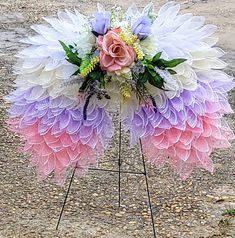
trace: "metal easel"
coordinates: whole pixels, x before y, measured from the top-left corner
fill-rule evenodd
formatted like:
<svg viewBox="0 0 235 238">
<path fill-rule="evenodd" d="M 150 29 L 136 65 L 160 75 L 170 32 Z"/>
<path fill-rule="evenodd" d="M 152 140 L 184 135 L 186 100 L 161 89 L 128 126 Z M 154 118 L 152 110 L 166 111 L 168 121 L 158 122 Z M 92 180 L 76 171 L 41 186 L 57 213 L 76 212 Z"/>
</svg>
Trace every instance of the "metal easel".
<svg viewBox="0 0 235 238">
<path fill-rule="evenodd" d="M 142 163 L 143 161 L 143 172 L 133 171 L 129 171 L 123 170 L 121 169 L 123 160 L 122 161 L 121 154 L 121 141 L 122 137 L 121 128 L 121 121 L 119 124 L 119 139 L 118 160 L 118 170 L 105 169 L 99 168 L 89 168 L 89 170 L 105 172 L 113 173 L 117 173 L 118 175 L 118 200 L 119 208 L 121 205 L 121 174 L 126 174 L 143 175 L 145 178 L 146 186 L 146 190 L 148 198 L 148 201 L 151 218 L 152 227 L 153 233 L 153 237 L 156 238 L 156 231 L 155 227 L 153 211 L 152 206 L 150 193 L 149 188 L 148 178 L 146 169 L 146 165 L 145 158 L 143 152 L 143 148 L 141 139 L 139 142 L 140 144 Z M 76 169 L 76 165 L 72 173 L 65 197 L 63 203 L 61 210 L 56 227 L 56 230 L 58 230 L 61 220 L 65 207 L 67 200 L 71 187 L 74 177 Z"/>
</svg>

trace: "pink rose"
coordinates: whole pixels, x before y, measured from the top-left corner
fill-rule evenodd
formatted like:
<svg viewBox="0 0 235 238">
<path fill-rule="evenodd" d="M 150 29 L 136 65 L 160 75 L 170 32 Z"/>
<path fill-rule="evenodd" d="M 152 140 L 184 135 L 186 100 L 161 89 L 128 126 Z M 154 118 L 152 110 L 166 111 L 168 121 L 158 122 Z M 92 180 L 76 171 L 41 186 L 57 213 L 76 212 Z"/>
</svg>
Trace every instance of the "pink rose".
<svg viewBox="0 0 235 238">
<path fill-rule="evenodd" d="M 99 45 L 101 49 L 100 56 L 100 62 L 102 70 L 111 71 L 116 71 L 122 69 L 122 68 L 130 65 L 134 62 L 135 58 L 135 52 L 133 48 L 121 40 L 118 34 L 119 31 L 120 32 L 119 28 L 114 30 L 107 31 L 109 32 L 103 36 L 99 36 L 98 39 L 98 45 Z"/>
</svg>

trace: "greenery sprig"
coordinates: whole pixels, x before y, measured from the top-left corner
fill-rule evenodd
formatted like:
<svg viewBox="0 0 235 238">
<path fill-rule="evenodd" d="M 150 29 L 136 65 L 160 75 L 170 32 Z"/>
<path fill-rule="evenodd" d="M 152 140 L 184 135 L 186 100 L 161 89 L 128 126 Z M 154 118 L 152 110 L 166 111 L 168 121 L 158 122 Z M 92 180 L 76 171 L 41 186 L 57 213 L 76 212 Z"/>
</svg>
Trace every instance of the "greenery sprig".
<svg viewBox="0 0 235 238">
<path fill-rule="evenodd" d="M 186 59 L 179 58 L 177 59 L 169 60 L 161 59 L 162 52 L 158 52 L 152 59 L 146 59 L 142 60 L 142 64 L 144 65 L 145 69 L 143 73 L 139 74 L 139 76 L 137 79 L 137 85 L 141 87 L 143 85 L 147 82 L 148 82 L 152 85 L 160 89 L 164 90 L 164 82 L 165 84 L 164 78 L 163 78 L 157 73 L 155 69 L 156 67 L 163 70 L 167 70 L 168 72 L 172 74 L 176 74 L 176 72 L 171 68 L 173 68 L 182 63 L 186 61 Z"/>
<path fill-rule="evenodd" d="M 155 56 L 154 56 L 150 62 L 155 66 L 161 69 L 167 69 L 171 74 L 171 71 L 174 75 L 175 74 L 177 73 L 173 70 L 170 69 L 173 68 L 182 63 L 186 61 L 187 59 L 180 58 L 169 60 L 162 59 L 160 58 L 162 54 L 162 52 L 157 53 Z M 149 64 L 149 60 L 145 60 L 148 62 Z"/>
<path fill-rule="evenodd" d="M 65 52 L 67 57 L 66 60 L 69 62 L 78 66 L 78 70 L 74 73 L 76 74 L 80 74 L 83 78 L 84 76 L 84 81 L 81 87 L 81 91 L 84 91 L 87 87 L 90 82 L 98 81 L 100 82 L 102 87 L 105 88 L 105 83 L 106 85 L 104 78 L 105 74 L 101 69 L 98 63 L 99 63 L 99 57 L 93 52 L 90 53 L 81 58 L 78 55 L 78 53 L 74 46 L 70 45 L 66 45 L 63 41 L 59 41 Z"/>
<path fill-rule="evenodd" d="M 66 60 L 71 63 L 77 65 L 79 67 L 80 67 L 82 60 L 79 56 L 78 58 L 78 53 L 74 46 L 70 45 L 67 46 L 65 43 L 59 40 L 59 41 L 65 52 L 67 57 Z"/>
<path fill-rule="evenodd" d="M 84 57 L 80 58 L 77 51 L 74 46 L 70 45 L 66 45 L 63 41 L 59 41 L 65 52 L 67 57 L 66 60 L 69 62 L 78 66 L 78 70 L 74 73 L 75 75 L 79 74 L 84 79 L 79 89 L 80 94 L 81 93 L 85 93 L 86 97 L 85 102 L 83 109 L 83 117 L 85 121 L 87 118 L 87 109 L 91 98 L 92 98 L 95 94 L 98 99 L 107 98 L 105 99 L 110 99 L 110 97 L 106 91 L 105 88 L 106 85 L 105 74 L 101 69 L 99 63 L 99 57 L 94 53 L 96 52 L 91 52 L 90 54 L 86 54 Z"/>
</svg>

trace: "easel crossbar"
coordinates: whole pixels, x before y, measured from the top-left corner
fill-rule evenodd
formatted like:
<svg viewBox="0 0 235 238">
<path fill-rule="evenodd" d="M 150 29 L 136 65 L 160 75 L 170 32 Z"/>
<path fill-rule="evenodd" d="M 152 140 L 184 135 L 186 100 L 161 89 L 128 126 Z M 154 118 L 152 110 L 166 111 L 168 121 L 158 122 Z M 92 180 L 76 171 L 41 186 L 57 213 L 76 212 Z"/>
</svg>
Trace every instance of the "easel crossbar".
<svg viewBox="0 0 235 238">
<path fill-rule="evenodd" d="M 89 168 L 89 170 L 94 171 L 110 172 L 115 173 L 120 173 L 129 174 L 140 175 L 144 175 L 147 173 L 143 172 L 128 171 L 119 170 L 121 171 L 117 170 L 106 169 L 96 168 Z"/>
<path fill-rule="evenodd" d="M 141 154 L 144 172 L 131 171 L 121 170 L 122 161 L 121 156 L 121 138 L 122 140 L 121 131 L 121 121 L 119 124 L 119 140 L 118 159 L 118 170 L 109 169 L 95 168 L 90 168 L 87 170 L 94 171 L 107 172 L 114 173 L 118 173 L 118 196 L 119 200 L 118 204 L 120 209 L 121 205 L 121 174 L 143 175 L 145 176 L 146 185 L 146 189 L 148 197 L 148 201 L 151 218 L 152 223 L 153 237 L 156 238 L 156 233 L 154 219 L 150 193 L 149 189 L 148 178 L 147 173 L 145 160 L 143 150 L 142 142 L 140 139 L 140 144 Z M 64 210 L 71 187 L 77 167 L 77 164 L 73 170 L 73 171 L 69 184 L 63 203 L 56 227 L 56 230 L 58 230 L 59 226 Z"/>
</svg>

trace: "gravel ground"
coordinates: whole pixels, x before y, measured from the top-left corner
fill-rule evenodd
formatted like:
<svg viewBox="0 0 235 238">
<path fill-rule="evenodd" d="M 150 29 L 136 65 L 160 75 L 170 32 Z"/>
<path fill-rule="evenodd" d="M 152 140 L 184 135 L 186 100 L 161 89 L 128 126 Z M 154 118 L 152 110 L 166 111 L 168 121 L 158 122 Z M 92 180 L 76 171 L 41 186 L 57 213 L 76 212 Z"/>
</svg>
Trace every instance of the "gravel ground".
<svg viewBox="0 0 235 238">
<path fill-rule="evenodd" d="M 76 8 L 88 14 L 94 10 L 97 1 L 83 1 L 68 0 L 60 1 L 38 0 L 10 0 L 6 1 L 0 0 L 0 141 L 0 237 L 46 237 L 113 238 L 152 237 L 151 219 L 149 215 L 144 176 L 122 175 L 122 204 L 119 210 L 118 205 L 118 180 L 117 175 L 98 172 L 90 172 L 88 176 L 74 180 L 62 220 L 58 231 L 55 230 L 58 217 L 69 181 L 62 187 L 56 186 L 51 178 L 41 183 L 36 181 L 34 170 L 27 167 L 27 157 L 19 152 L 19 148 L 21 143 L 19 138 L 7 131 L 5 123 L 7 106 L 2 99 L 12 88 L 14 77 L 12 73 L 12 67 L 15 62 L 14 54 L 23 47 L 19 40 L 31 32 L 29 27 L 32 23 L 41 22 L 41 16 L 53 15 L 61 8 Z M 235 237 L 235 218 L 224 214 L 225 209 L 235 208 L 235 162 L 234 158 L 235 144 L 228 150 L 218 150 L 213 154 L 216 170 L 214 175 L 199 170 L 193 173 L 192 177 L 186 181 L 182 182 L 166 167 L 159 169 L 147 166 L 157 233 L 157 237 L 194 238 L 222 238 Z M 230 74 L 234 74 L 235 70 L 235 4 L 234 0 L 221 1 L 217 0 L 199 1 L 194 0 L 183 4 L 183 11 L 189 11 L 206 16 L 208 21 L 219 25 L 218 33 L 221 39 L 219 45 L 226 49 L 227 53 L 225 59 L 230 63 L 228 70 Z M 123 136 L 123 159 L 125 160 L 124 169 L 133 169 L 133 163 L 137 168 L 142 169 L 141 160 L 138 147 L 129 151 L 127 137 Z M 112 145 L 102 163 L 101 167 L 108 168 L 117 168 L 117 162 L 105 163 L 105 161 L 117 158 L 118 152 L 117 143 L 119 135 L 116 135 Z M 227 120 L 235 131 L 235 115 L 228 115 Z M 235 102 L 234 91 L 229 95 L 232 106 L 235 110 Z M 126 8 L 132 1 L 127 0 L 125 2 L 117 1 Z M 144 6 L 145 0 L 136 0 L 137 6 Z M 108 7 L 112 6 L 109 1 L 103 0 L 103 4 Z M 157 7 L 164 1 L 160 0 L 156 5 Z"/>
</svg>

